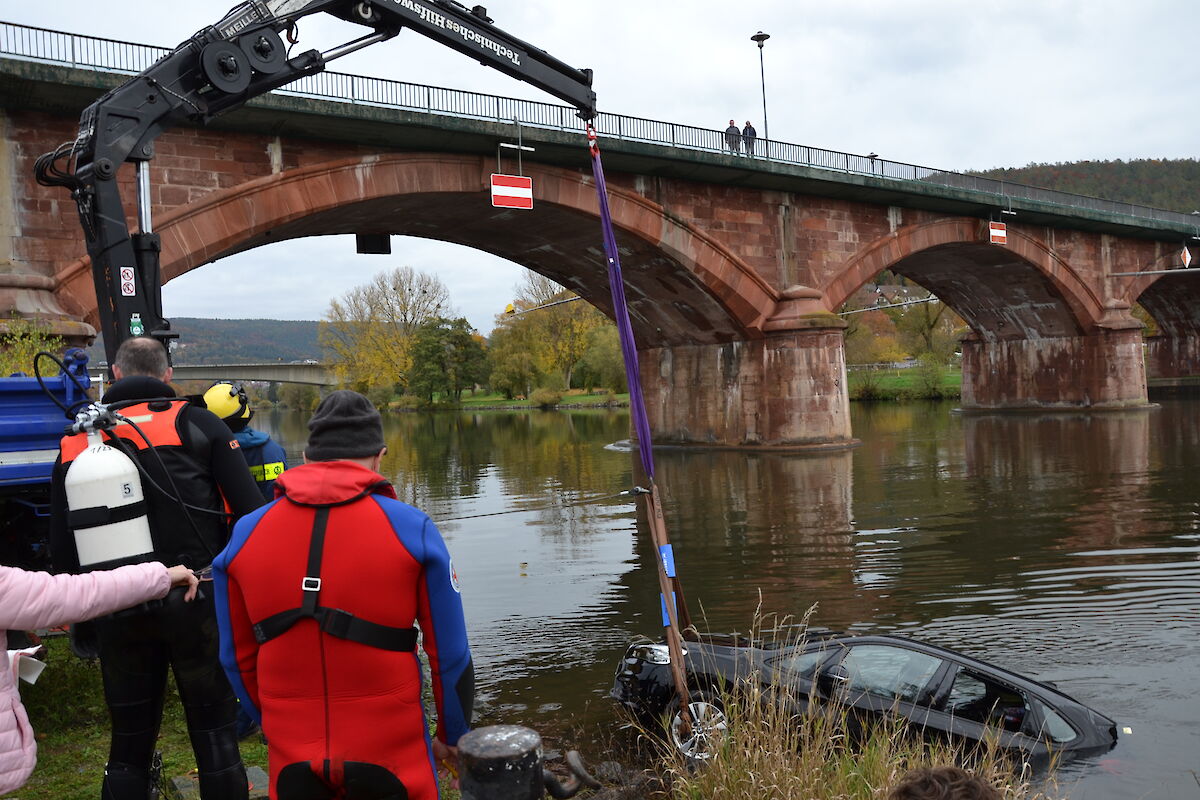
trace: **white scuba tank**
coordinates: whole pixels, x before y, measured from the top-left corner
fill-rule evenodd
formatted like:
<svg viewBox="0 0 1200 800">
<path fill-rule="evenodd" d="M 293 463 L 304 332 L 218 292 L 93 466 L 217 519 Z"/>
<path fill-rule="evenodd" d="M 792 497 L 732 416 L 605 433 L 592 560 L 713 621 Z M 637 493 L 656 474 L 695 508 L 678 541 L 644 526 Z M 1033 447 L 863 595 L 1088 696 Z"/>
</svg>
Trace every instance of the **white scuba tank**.
<svg viewBox="0 0 1200 800">
<path fill-rule="evenodd" d="M 73 531 L 80 567 L 84 570 L 113 567 L 152 560 L 153 544 L 146 515 L 143 491 L 138 469 L 130 457 L 118 449 L 105 444 L 98 432 L 88 432 L 88 447 L 72 461 L 64 480 L 69 516 L 69 523 Z"/>
</svg>

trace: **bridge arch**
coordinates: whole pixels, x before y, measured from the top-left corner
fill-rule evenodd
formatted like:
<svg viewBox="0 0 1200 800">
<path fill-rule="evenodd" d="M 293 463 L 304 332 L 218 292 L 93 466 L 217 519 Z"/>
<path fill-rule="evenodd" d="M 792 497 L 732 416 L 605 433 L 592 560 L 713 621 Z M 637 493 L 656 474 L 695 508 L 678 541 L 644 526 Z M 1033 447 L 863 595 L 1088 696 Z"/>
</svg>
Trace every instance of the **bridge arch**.
<svg viewBox="0 0 1200 800">
<path fill-rule="evenodd" d="M 976 218 L 945 218 L 922 224 L 903 227 L 860 251 L 825 290 L 825 302 L 835 310 L 877 274 L 887 268 L 925 287 L 957 312 L 982 339 L 991 341 L 1078 336 L 1096 327 L 1104 315 L 1104 302 L 1072 269 L 1041 240 L 1009 225 L 1006 247 L 990 245 L 987 223 Z"/>
<path fill-rule="evenodd" d="M 556 280 L 611 314 L 594 181 L 582 172 L 526 162 L 526 174 L 534 179 L 535 211 L 492 209 L 489 198 L 491 163 L 484 157 L 448 154 L 400 153 L 336 160 L 274 174 L 210 194 L 199 201 L 164 213 L 155 223 L 163 242 L 162 267 L 164 282 L 222 257 L 261 245 L 310 235 L 362 233 L 411 235 L 463 244 L 498 255 Z M 610 204 L 626 277 L 631 318 L 641 347 L 715 343 L 759 337 L 779 298 L 777 290 L 722 245 L 692 226 L 666 215 L 661 207 L 639 194 L 610 186 Z M 93 322 L 97 313 L 88 260 L 83 258 L 60 272 L 57 293 Z"/>
<path fill-rule="evenodd" d="M 1200 374 L 1200 282 L 1194 274 L 1140 276 L 1129 279 L 1126 296 L 1130 303 L 1138 302 L 1154 321 L 1158 328 L 1157 335 L 1146 337 L 1146 362 L 1148 377 L 1169 379 L 1193 377 Z M 1146 271 L 1170 270 L 1179 268 L 1179 251 L 1172 250 L 1139 267 Z"/>
</svg>

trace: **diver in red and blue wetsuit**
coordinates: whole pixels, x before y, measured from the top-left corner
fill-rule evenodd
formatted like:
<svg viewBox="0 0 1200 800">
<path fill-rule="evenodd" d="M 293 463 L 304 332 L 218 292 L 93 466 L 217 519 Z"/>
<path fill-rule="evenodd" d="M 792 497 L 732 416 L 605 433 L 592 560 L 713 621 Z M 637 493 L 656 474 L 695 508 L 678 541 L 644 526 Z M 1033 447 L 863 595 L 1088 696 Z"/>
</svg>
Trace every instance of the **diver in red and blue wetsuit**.
<svg viewBox="0 0 1200 800">
<path fill-rule="evenodd" d="M 239 521 L 229 545 L 214 562 L 222 663 L 245 707 L 258 715 L 269 746 L 272 799 L 431 800 L 438 797 L 436 765 L 456 757 L 456 742 L 469 728 L 474 693 L 473 672 L 457 579 L 442 537 L 426 514 L 397 500 L 390 484 L 378 472 L 385 449 L 379 414 L 364 396 L 342 390 L 326 396 L 310 421 L 305 463 L 279 476 L 275 501 Z M 421 668 L 416 654 L 417 622 L 431 667 L 438 725 L 431 741 L 421 699 Z"/>
</svg>

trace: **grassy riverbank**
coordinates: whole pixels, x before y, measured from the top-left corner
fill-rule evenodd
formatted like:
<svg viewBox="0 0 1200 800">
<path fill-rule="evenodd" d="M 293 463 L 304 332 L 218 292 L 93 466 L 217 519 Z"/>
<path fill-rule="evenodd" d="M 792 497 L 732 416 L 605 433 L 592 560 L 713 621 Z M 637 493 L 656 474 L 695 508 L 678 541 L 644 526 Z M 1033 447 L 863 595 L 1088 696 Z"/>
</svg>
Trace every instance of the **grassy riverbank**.
<svg viewBox="0 0 1200 800">
<path fill-rule="evenodd" d="M 848 391 L 851 400 L 862 400 L 867 401 L 880 400 L 895 401 L 952 399 L 961 398 L 962 371 L 934 365 L 921 365 L 913 368 L 885 370 L 849 370 L 847 376 Z"/>
<path fill-rule="evenodd" d="M 60 636 L 47 639 L 47 668 L 34 686 L 22 684 L 21 692 L 38 744 L 38 762 L 30 781 L 13 797 L 22 800 L 58 800 L 98 796 L 109 746 L 109 720 L 104 700 L 99 662 L 79 659 L 71 652 L 67 638 Z M 195 774 L 195 764 L 181 704 L 172 678 L 169 683 L 157 748 L 162 754 L 163 774 L 168 779 Z M 242 759 L 247 767 L 258 766 L 265 772 L 268 766 L 267 747 L 261 735 L 255 735 L 240 743 Z M 442 800 L 457 800 L 459 793 L 443 785 Z M 265 787 L 259 787 L 251 795 L 265 797 Z"/>
<path fill-rule="evenodd" d="M 669 800 L 761 800 L 769 797 L 802 800 L 883 800 L 911 768 L 961 766 L 997 790 L 1004 800 L 1051 800 L 1059 796 L 1051 779 L 1042 787 L 1030 782 L 1025 766 L 1006 757 L 991 742 L 964 753 L 943 744 L 926 744 L 896 720 L 847 735 L 854 726 L 843 712 L 815 706 L 796 716 L 786 689 L 763 691 L 756 682 L 742 686 L 736 698 L 727 693 L 721 695 L 729 723 L 713 755 L 698 768 L 667 745 L 662 745 L 660 770 Z"/>
<path fill-rule="evenodd" d="M 464 395 L 458 406 L 465 410 L 493 409 L 504 410 L 527 410 L 540 407 L 535 397 L 509 400 L 501 393 L 481 393 L 471 395 Z M 587 393 L 582 390 L 573 390 L 565 393 L 558 393 L 560 400 L 553 405 L 560 408 L 587 407 L 623 407 L 629 404 L 629 393 L 615 394 L 606 392 L 596 393 Z"/>
<path fill-rule="evenodd" d="M 72 654 L 66 636 L 47 639 L 47 668 L 34 686 L 22 684 L 21 694 L 38 741 L 38 764 L 28 784 L 19 791 L 20 800 L 56 800 L 97 796 L 109 747 L 109 721 L 103 695 L 99 662 L 81 660 Z M 181 705 L 172 679 L 169 686 L 158 746 L 163 758 L 163 773 L 169 778 L 190 774 L 195 768 Z M 242 757 L 247 766 L 267 767 L 267 750 L 260 737 L 254 736 L 241 744 Z"/>
</svg>

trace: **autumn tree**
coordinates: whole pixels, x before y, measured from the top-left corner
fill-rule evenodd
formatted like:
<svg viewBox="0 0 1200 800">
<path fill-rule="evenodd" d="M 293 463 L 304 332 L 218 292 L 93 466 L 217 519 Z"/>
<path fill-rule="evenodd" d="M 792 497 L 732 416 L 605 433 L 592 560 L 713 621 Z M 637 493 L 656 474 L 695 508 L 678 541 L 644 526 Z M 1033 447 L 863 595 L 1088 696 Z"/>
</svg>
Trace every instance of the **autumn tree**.
<svg viewBox="0 0 1200 800">
<path fill-rule="evenodd" d="M 957 331 L 965 322 L 941 302 L 936 300 L 894 309 L 889 309 L 901 342 L 909 353 L 918 357 L 927 355 L 939 363 L 946 363 L 957 348 Z"/>
<path fill-rule="evenodd" d="M 580 371 L 586 374 L 590 386 L 602 386 L 618 393 L 627 391 L 627 380 L 623 356 L 620 345 L 619 335 L 615 325 L 610 324 L 601 326 L 591 331 L 589 338 L 589 344 L 580 365 Z"/>
<path fill-rule="evenodd" d="M 362 391 L 378 387 L 406 387 L 408 374 L 412 364 L 411 348 L 416 331 L 426 321 L 445 315 L 449 310 L 449 291 L 437 277 L 404 266 L 378 274 L 368 283 L 353 289 L 331 303 L 319 330 L 319 342 L 331 355 L 331 367 L 339 381 Z"/>
<path fill-rule="evenodd" d="M 0 327 L 0 375 L 7 376 L 17 372 L 21 372 L 32 375 L 34 358 L 38 352 L 60 353 L 65 345 L 62 338 L 52 333 L 48 324 L 36 319 L 27 319 L 14 316 L 4 320 Z M 39 366 L 44 372 L 57 370 L 47 359 Z"/>
<path fill-rule="evenodd" d="M 851 365 L 887 363 L 902 360 L 907 354 L 901 346 L 894 321 L 885 311 L 863 304 L 872 298 L 861 293 L 845 304 L 841 310 L 856 313 L 845 313 L 840 317 L 847 322 L 844 337 L 846 363 Z"/>
<path fill-rule="evenodd" d="M 591 335 L 594 330 L 610 323 L 604 315 L 588 303 L 575 300 L 578 296 L 543 276 L 528 271 L 522 283 L 516 287 L 515 314 L 499 316 L 493 338 L 499 338 L 499 350 L 493 359 L 506 361 L 511 367 L 518 359 L 509 358 L 511 353 L 522 350 L 529 355 L 542 383 L 552 383 L 561 388 L 570 388 L 575 370 L 592 344 Z"/>
<path fill-rule="evenodd" d="M 1144 339 L 1160 335 L 1161 332 L 1157 322 L 1151 314 L 1140 304 L 1135 303 L 1131 310 L 1132 315 L 1143 325 L 1142 333 Z"/>
</svg>

